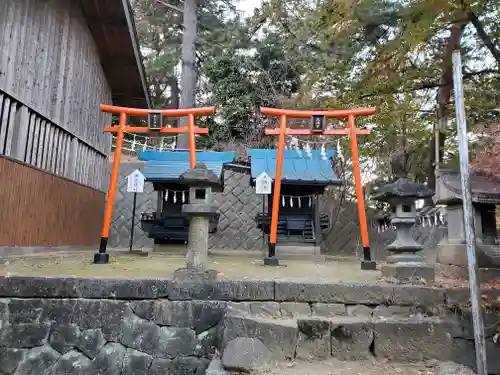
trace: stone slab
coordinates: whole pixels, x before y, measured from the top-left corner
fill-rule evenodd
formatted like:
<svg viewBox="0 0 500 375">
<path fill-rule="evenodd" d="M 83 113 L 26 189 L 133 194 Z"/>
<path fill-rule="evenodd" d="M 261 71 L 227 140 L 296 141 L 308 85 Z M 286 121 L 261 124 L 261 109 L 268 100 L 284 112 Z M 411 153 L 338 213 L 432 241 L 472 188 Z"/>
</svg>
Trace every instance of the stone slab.
<svg viewBox="0 0 500 375">
<path fill-rule="evenodd" d="M 258 302 L 253 301 L 249 302 L 229 302 L 227 306 L 227 314 L 268 318 L 280 318 L 282 314 L 279 303 L 275 302 Z"/>
<path fill-rule="evenodd" d="M 224 326 L 222 343 L 223 347 L 230 341 L 236 338 L 241 337 L 257 338 L 262 341 L 265 346 L 270 349 L 273 359 L 282 360 L 293 358 L 295 351 L 297 339 L 297 325 L 295 320 L 275 319 L 268 319 L 227 315 L 224 319 L 223 328 Z"/>
<path fill-rule="evenodd" d="M 389 264 L 382 266 L 382 276 L 394 278 L 398 280 L 407 280 L 422 279 L 428 282 L 433 283 L 435 280 L 435 271 L 433 266 L 423 263 L 413 264 L 410 262 L 400 262 L 393 264 Z"/>
<path fill-rule="evenodd" d="M 311 309 L 312 307 L 312 315 L 320 317 L 327 317 L 342 316 L 347 314 L 346 310 L 346 306 L 344 304 L 326 303 L 313 303 Z"/>
<path fill-rule="evenodd" d="M 311 306 L 307 303 L 287 302 L 283 302 L 279 304 L 280 308 L 281 314 L 283 318 L 294 318 L 311 316 Z"/>
<path fill-rule="evenodd" d="M 310 360 L 329 357 L 331 350 L 331 340 L 330 336 L 331 332 L 331 325 L 329 319 L 314 318 L 302 319 L 298 319 L 297 324 L 299 333 L 297 345 L 296 356 L 299 359 L 306 360 Z"/>
<path fill-rule="evenodd" d="M 218 281 L 214 282 L 201 283 L 191 282 L 171 282 L 169 285 L 169 291 L 168 295 L 170 300 L 212 300 L 247 301 L 270 301 L 274 299 L 274 282 L 270 281 Z"/>
<path fill-rule="evenodd" d="M 37 298 L 103 298 L 122 299 L 126 300 L 133 299 L 154 299 L 167 297 L 167 293 L 169 282 L 168 280 L 138 280 L 104 279 L 66 278 L 54 277 L 35 277 L 8 276 L 4 277 L 0 277 L 0 297 Z"/>
<path fill-rule="evenodd" d="M 398 319 L 376 320 L 374 322 L 375 341 L 374 342 L 374 353 L 378 357 L 396 361 L 421 361 L 435 359 L 444 361 L 451 360 L 452 356 L 452 341 L 451 328 L 450 324 L 444 322 L 433 318 L 425 318 L 423 319 Z"/>
<path fill-rule="evenodd" d="M 233 371 L 238 371 L 249 372 L 262 370 L 269 366 L 271 359 L 271 354 L 268 348 L 263 344 L 261 340 L 255 338 L 239 337 L 228 342 L 224 349 L 222 357 L 222 363 L 225 369 Z"/>
<path fill-rule="evenodd" d="M 373 343 L 374 337 L 373 325 L 368 317 L 337 317 L 330 320 L 331 334 L 331 353 L 333 357 L 343 361 L 348 360 L 360 360 L 372 357 L 371 348 Z"/>
<path fill-rule="evenodd" d="M 392 285 L 371 285 L 351 283 L 325 284 L 318 284 L 282 281 L 276 281 L 275 290 L 276 301 L 312 302 L 331 303 L 360 304 L 371 304 L 376 305 L 384 303 L 391 295 L 393 290 Z"/>
</svg>

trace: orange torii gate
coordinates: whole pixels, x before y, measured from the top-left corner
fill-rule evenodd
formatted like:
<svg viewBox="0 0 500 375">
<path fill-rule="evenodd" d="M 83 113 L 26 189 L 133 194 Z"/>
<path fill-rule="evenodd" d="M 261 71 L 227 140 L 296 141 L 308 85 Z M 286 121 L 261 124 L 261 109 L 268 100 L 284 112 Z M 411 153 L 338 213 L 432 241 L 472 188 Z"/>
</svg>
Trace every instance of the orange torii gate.
<svg viewBox="0 0 500 375">
<path fill-rule="evenodd" d="M 264 115 L 280 117 L 280 128 L 265 129 L 265 135 L 278 136 L 278 145 L 272 207 L 272 213 L 268 256 L 263 263 L 267 265 L 279 265 L 276 253 L 277 231 L 283 160 L 286 135 L 306 135 L 315 136 L 324 135 L 328 136 L 332 135 L 349 136 L 353 161 L 353 168 L 360 228 L 360 232 L 364 256 L 361 266 L 362 270 L 376 270 L 376 264 L 371 258 L 369 239 L 363 191 L 361 181 L 357 135 L 365 135 L 370 134 L 370 130 L 356 128 L 355 120 L 356 116 L 367 116 L 375 114 L 377 108 L 359 108 L 343 110 L 314 111 L 308 110 L 295 110 L 271 108 L 261 108 L 260 112 Z M 287 117 L 294 118 L 311 118 L 313 123 L 312 129 L 293 129 L 287 128 Z M 325 129 L 325 118 L 348 118 L 348 127 L 341 129 Z"/>
<path fill-rule="evenodd" d="M 106 252 L 110 229 L 111 221 L 119 171 L 120 157 L 122 149 L 124 137 L 124 133 L 143 133 L 166 134 L 176 134 L 189 133 L 190 168 L 194 168 L 196 161 L 196 147 L 195 134 L 208 134 L 208 129 L 196 127 L 195 122 L 195 116 L 211 115 L 216 113 L 215 107 L 188 108 L 186 109 L 161 109 L 154 110 L 120 107 L 109 105 L 101 105 L 100 110 L 106 113 L 119 114 L 120 118 L 118 125 L 105 127 L 103 132 L 116 133 L 116 145 L 113 162 L 102 230 L 99 251 L 94 254 L 94 264 L 105 264 L 109 262 L 109 253 Z M 187 126 L 178 128 L 172 128 L 166 127 L 163 121 L 163 117 L 184 117 L 188 116 L 188 122 Z M 127 121 L 127 116 L 148 116 L 148 127 L 144 127 L 130 126 L 126 125 Z"/>
</svg>

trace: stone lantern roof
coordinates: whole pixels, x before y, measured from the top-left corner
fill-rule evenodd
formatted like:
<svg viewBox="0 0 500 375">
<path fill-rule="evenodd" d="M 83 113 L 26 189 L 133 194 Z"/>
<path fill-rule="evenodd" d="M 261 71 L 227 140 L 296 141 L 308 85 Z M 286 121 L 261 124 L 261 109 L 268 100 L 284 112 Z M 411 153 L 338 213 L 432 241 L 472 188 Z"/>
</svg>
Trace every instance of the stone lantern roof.
<svg viewBox="0 0 500 375">
<path fill-rule="evenodd" d="M 194 186 L 218 186 L 220 183 L 218 176 L 213 171 L 208 169 L 205 164 L 201 162 L 197 162 L 193 168 L 189 169 L 180 176 L 179 180 L 189 185 Z"/>
<path fill-rule="evenodd" d="M 425 185 L 420 183 L 417 183 L 405 178 L 399 178 L 394 182 L 381 186 L 376 192 L 374 196 L 374 200 L 384 201 L 388 201 L 396 198 L 423 199 L 431 197 L 434 195 L 434 192 Z"/>
</svg>

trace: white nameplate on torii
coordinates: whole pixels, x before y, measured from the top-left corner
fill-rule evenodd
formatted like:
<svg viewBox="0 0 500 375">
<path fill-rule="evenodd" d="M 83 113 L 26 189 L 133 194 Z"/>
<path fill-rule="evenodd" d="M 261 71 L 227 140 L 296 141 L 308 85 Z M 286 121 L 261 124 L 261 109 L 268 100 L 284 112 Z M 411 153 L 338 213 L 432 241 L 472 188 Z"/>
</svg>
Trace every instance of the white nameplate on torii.
<svg viewBox="0 0 500 375">
<path fill-rule="evenodd" d="M 138 170 L 137 169 L 129 175 L 127 177 L 127 192 L 139 193 L 143 193 L 144 191 L 145 178 L 143 174 Z"/>
<path fill-rule="evenodd" d="M 256 193 L 259 194 L 271 194 L 272 192 L 272 179 L 266 172 L 262 172 L 256 179 Z"/>
</svg>

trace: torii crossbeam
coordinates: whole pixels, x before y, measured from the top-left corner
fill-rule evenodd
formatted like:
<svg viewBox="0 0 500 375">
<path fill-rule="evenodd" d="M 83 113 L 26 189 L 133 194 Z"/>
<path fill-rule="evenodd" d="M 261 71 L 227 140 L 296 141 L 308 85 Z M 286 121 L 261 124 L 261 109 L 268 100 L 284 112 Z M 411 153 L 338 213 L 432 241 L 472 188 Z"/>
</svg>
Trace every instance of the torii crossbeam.
<svg viewBox="0 0 500 375">
<path fill-rule="evenodd" d="M 119 114 L 120 118 L 119 125 L 105 127 L 104 132 L 116 133 L 116 144 L 109 187 L 101 236 L 99 251 L 94 254 L 94 264 L 105 264 L 109 262 L 109 253 L 106 252 L 109 235 L 119 171 L 120 159 L 123 143 L 125 133 L 175 134 L 189 133 L 190 168 L 194 168 L 196 161 L 196 145 L 195 134 L 208 134 L 208 128 L 200 128 L 195 125 L 195 116 L 202 116 L 215 114 L 215 107 L 190 108 L 184 109 L 158 109 L 154 110 L 120 107 L 109 105 L 101 105 L 100 110 L 106 113 Z M 166 117 L 185 117 L 188 116 L 188 123 L 186 127 L 175 128 L 165 127 L 163 120 Z M 126 125 L 128 116 L 148 116 L 148 127 L 139 127 Z"/>
<path fill-rule="evenodd" d="M 261 114 L 271 116 L 280 117 L 280 128 L 265 129 L 265 135 L 278 136 L 278 146 L 272 206 L 272 213 L 268 257 L 263 261 L 267 265 L 278 265 L 279 261 L 276 257 L 277 230 L 283 161 L 286 135 L 333 136 L 349 136 L 352 154 L 354 178 L 356 189 L 357 204 L 364 258 L 361 264 L 361 270 L 376 270 L 376 264 L 371 258 L 368 230 L 359 163 L 359 154 L 357 140 L 357 135 L 370 135 L 370 130 L 356 128 L 355 116 L 367 116 L 375 114 L 377 108 L 359 108 L 343 110 L 328 110 L 324 111 L 296 110 L 272 108 L 261 108 Z M 287 128 L 287 118 L 310 118 L 313 122 L 312 129 L 293 129 Z M 348 118 L 348 127 L 341 129 L 325 129 L 325 118 Z"/>
</svg>

